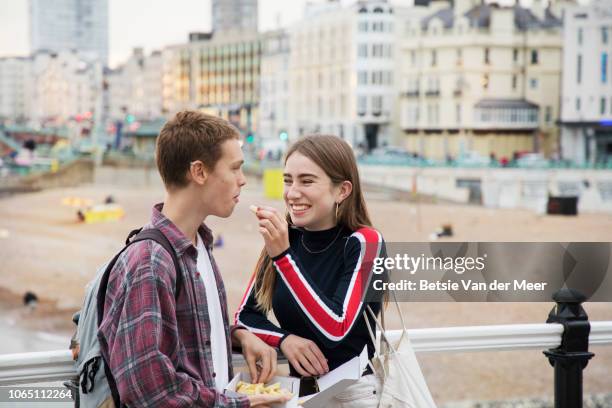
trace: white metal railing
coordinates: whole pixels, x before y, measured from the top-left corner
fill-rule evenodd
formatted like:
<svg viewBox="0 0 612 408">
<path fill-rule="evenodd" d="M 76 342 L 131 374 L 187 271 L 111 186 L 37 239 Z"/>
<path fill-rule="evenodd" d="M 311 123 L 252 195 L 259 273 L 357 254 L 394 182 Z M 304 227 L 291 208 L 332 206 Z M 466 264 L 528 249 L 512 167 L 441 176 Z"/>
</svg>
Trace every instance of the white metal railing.
<svg viewBox="0 0 612 408">
<path fill-rule="evenodd" d="M 416 352 L 505 351 L 514 350 L 555 348 L 560 345 L 563 328 L 561 324 L 525 324 L 432 328 L 407 330 Z M 0 386 L 19 384 L 68 380 L 77 376 L 70 350 L 53 351 L 0 355 Z M 589 343 L 591 345 L 612 345 L 612 321 L 592 321 Z M 245 363 L 241 355 L 234 354 L 234 366 L 241 366 Z M 400 331 L 392 330 L 387 332 L 391 340 L 399 338 Z"/>
</svg>

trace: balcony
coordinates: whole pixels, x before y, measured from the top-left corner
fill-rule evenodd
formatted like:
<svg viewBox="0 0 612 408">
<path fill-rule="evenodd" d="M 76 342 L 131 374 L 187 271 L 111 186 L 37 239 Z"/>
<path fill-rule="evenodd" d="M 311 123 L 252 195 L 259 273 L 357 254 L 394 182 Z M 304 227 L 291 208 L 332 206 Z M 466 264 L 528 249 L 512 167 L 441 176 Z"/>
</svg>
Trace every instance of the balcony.
<svg viewBox="0 0 612 408">
<path fill-rule="evenodd" d="M 420 90 L 416 89 L 417 90 L 409 90 L 401 94 L 402 97 L 411 98 L 418 98 L 420 95 Z"/>
<path fill-rule="evenodd" d="M 537 129 L 539 124 L 539 106 L 522 99 L 484 99 L 475 104 L 474 115 L 474 128 L 484 130 L 516 130 L 531 131 Z"/>
<path fill-rule="evenodd" d="M 440 95 L 440 91 L 438 90 L 428 90 L 425 92 L 425 96 L 428 97 L 439 97 Z"/>
</svg>

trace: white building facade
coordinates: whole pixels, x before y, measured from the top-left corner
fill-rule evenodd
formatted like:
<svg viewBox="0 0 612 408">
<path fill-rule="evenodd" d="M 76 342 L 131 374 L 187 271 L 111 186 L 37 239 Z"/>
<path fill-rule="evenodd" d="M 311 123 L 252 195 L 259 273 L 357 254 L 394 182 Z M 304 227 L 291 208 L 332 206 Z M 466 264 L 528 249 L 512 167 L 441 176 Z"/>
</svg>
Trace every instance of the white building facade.
<svg viewBox="0 0 612 408">
<path fill-rule="evenodd" d="M 30 120 L 37 126 L 51 125 L 56 126 L 65 125 L 72 121 L 90 120 L 97 114 L 96 109 L 100 109 L 103 86 L 103 68 L 101 62 L 96 58 L 90 60 L 90 54 L 84 55 L 71 51 L 65 51 L 57 53 L 39 52 L 32 57 L 29 97 L 31 101 Z"/>
<path fill-rule="evenodd" d="M 289 65 L 290 85 L 290 121 L 289 138 L 293 139 L 305 134 L 314 132 L 334 134 L 346 140 L 352 145 L 370 149 L 391 141 L 395 132 L 393 117 L 398 92 L 395 85 L 397 74 L 396 50 L 398 39 L 396 30 L 398 25 L 393 6 L 384 1 L 362 1 L 345 8 L 339 2 L 335 1 L 315 6 L 307 12 L 305 18 L 289 28 L 291 48 Z"/>
<path fill-rule="evenodd" d="M 612 0 L 597 0 L 586 6 L 577 6 L 566 9 L 564 20 L 563 91 L 561 123 L 561 149 L 562 157 L 579 164 L 612 163 Z"/>
<path fill-rule="evenodd" d="M 124 64 L 112 70 L 107 70 L 105 80 L 108 86 L 109 117 L 112 121 L 123 120 L 129 115 L 133 115 L 135 120 L 144 121 L 154 120 L 163 117 L 162 68 L 162 55 L 161 51 L 155 51 L 149 55 L 145 55 L 142 48 L 135 48 L 132 54 Z"/>
<path fill-rule="evenodd" d="M 257 134 L 261 140 L 279 140 L 288 135 L 289 125 L 289 80 L 290 39 L 288 32 L 283 29 L 262 34 L 261 73 L 260 77 L 259 126 Z"/>
<path fill-rule="evenodd" d="M 403 143 L 408 149 L 428 158 L 441 159 L 477 152 L 481 155 L 511 158 L 515 152 L 536 151 L 555 157 L 558 150 L 558 134 L 556 123 L 559 117 L 560 103 L 559 85 L 561 76 L 561 21 L 555 13 L 536 1 L 530 10 L 517 6 L 505 7 L 468 0 L 458 0 L 452 5 L 441 0 L 430 3 L 426 17 L 406 19 L 403 27 L 401 89 L 399 120 L 404 133 Z"/>
</svg>

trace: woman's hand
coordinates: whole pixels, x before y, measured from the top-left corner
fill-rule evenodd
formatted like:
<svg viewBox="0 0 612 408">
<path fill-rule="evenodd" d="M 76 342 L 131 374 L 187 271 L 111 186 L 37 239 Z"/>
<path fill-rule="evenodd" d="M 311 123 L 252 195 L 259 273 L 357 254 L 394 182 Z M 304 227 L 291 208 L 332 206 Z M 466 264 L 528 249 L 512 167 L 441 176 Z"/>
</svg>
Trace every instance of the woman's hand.
<svg viewBox="0 0 612 408">
<path fill-rule="evenodd" d="M 255 213 L 257 215 L 259 223 L 259 231 L 264 239 L 266 251 L 271 258 L 279 255 L 289 248 L 288 224 L 285 218 L 280 214 L 278 210 L 272 207 L 259 207 Z"/>
<path fill-rule="evenodd" d="M 327 360 L 317 345 L 313 341 L 294 335 L 289 335 L 281 343 L 280 348 L 286 358 L 296 371 L 303 376 L 308 376 L 323 375 L 329 371 Z"/>
<path fill-rule="evenodd" d="M 263 341 L 252 333 L 245 329 L 238 329 L 233 332 L 233 336 L 242 349 L 242 353 L 246 361 L 251 379 L 251 383 L 267 383 L 275 375 L 277 367 L 277 354 L 276 350 L 268 345 Z"/>
</svg>

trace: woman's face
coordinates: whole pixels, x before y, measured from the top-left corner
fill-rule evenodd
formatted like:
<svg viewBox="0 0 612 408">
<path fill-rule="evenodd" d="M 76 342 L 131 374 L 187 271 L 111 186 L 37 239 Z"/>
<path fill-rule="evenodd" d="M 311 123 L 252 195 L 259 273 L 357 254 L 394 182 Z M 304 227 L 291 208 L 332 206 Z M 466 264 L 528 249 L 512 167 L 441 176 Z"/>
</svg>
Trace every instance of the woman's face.
<svg viewBox="0 0 612 408">
<path fill-rule="evenodd" d="M 294 152 L 287 158 L 284 170 L 284 199 L 294 225 L 313 231 L 329 229 L 336 225 L 335 213 L 336 203 L 342 200 L 341 186 L 334 186 L 325 172 L 309 158 L 298 152 Z"/>
</svg>

